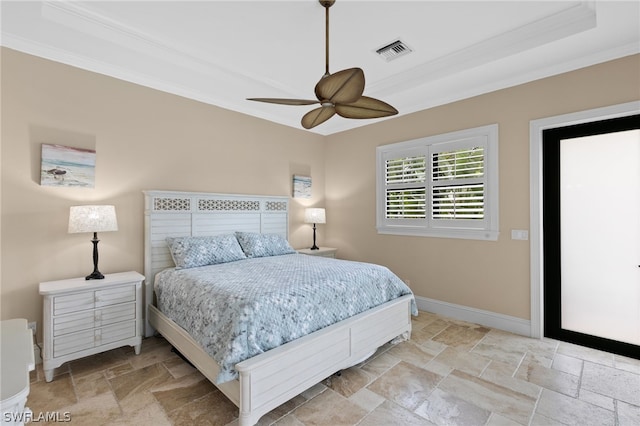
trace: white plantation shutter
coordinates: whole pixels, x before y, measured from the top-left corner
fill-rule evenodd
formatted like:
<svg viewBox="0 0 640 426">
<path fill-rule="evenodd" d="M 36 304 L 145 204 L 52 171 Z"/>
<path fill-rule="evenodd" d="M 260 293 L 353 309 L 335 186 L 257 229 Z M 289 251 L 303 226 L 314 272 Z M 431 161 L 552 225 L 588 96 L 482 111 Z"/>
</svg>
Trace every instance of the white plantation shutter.
<svg viewBox="0 0 640 426">
<path fill-rule="evenodd" d="M 476 146 L 469 148 L 465 148 L 454 151 L 444 152 L 437 152 L 432 155 L 432 178 L 434 181 L 441 180 L 447 180 L 453 178 L 476 177 L 482 177 L 484 174 L 484 148 L 481 146 Z"/>
<path fill-rule="evenodd" d="M 425 184 L 426 176 L 426 155 L 416 156 L 390 159 L 385 161 L 385 173 L 386 191 L 385 216 L 388 218 L 406 218 L 410 219 L 425 218 L 426 192 Z"/>
<path fill-rule="evenodd" d="M 377 229 L 382 233 L 485 239 L 496 239 L 498 234 L 497 124 L 474 129 L 378 147 L 377 186 Z"/>
<path fill-rule="evenodd" d="M 453 151 L 438 152 L 432 153 L 431 178 L 432 182 L 431 193 L 432 219 L 483 219 L 485 207 L 484 200 L 484 146 L 474 146 Z"/>
<path fill-rule="evenodd" d="M 432 188 L 432 219 L 484 219 L 484 184 L 476 184 L 474 185 L 454 185 L 439 187 Z"/>
</svg>

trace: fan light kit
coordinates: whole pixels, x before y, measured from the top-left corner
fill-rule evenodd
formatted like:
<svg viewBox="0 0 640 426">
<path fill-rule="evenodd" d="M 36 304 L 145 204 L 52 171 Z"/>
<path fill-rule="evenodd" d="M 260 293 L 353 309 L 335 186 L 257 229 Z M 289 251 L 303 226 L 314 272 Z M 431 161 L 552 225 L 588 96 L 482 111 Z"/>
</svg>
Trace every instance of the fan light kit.
<svg viewBox="0 0 640 426">
<path fill-rule="evenodd" d="M 323 123 L 337 113 L 344 118 L 357 119 L 363 119 L 380 118 L 395 115 L 399 112 L 390 105 L 382 101 L 362 95 L 364 91 L 365 79 L 363 70 L 359 68 L 349 68 L 330 75 L 329 68 L 329 8 L 334 4 L 336 0 L 318 0 L 325 9 L 325 27 L 326 31 L 325 44 L 325 73 L 315 87 L 316 100 L 272 98 L 248 98 L 248 100 L 270 103 L 299 106 L 317 104 L 321 104 L 318 108 L 311 110 L 302 117 L 301 124 L 306 129 L 310 129 Z"/>
</svg>

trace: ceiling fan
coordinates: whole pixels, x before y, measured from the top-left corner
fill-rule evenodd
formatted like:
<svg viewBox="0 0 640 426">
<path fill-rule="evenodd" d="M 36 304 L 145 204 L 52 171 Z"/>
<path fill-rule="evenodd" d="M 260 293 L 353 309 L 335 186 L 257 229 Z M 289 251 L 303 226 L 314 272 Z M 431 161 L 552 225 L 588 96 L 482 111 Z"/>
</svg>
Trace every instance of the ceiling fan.
<svg viewBox="0 0 640 426">
<path fill-rule="evenodd" d="M 319 103 L 321 106 L 306 113 L 301 120 L 302 126 L 306 129 L 310 129 L 326 121 L 336 113 L 345 118 L 360 119 L 380 118 L 395 115 L 399 112 L 390 105 L 382 101 L 366 96 L 362 96 L 365 84 L 365 79 L 363 70 L 359 68 L 351 68 L 329 74 L 329 8 L 334 4 L 336 0 L 318 0 L 325 9 L 325 27 L 326 31 L 325 44 L 325 73 L 315 87 L 315 94 L 318 100 L 291 99 L 279 98 L 248 98 L 248 100 L 270 103 L 299 106 L 315 104 Z"/>
</svg>

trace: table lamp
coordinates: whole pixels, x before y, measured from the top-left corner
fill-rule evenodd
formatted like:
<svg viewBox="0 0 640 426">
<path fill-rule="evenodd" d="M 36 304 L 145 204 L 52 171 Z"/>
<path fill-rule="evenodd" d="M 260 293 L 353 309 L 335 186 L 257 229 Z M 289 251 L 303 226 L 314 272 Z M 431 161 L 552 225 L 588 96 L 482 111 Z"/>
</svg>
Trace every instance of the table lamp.
<svg viewBox="0 0 640 426">
<path fill-rule="evenodd" d="M 319 248 L 316 244 L 316 224 L 326 224 L 325 208 L 307 208 L 305 211 L 304 223 L 313 223 L 313 246 L 309 249 L 314 250 L 318 250 Z"/>
<path fill-rule="evenodd" d="M 87 280 L 96 279 L 103 279 L 104 275 L 98 271 L 98 243 L 97 232 L 116 231 L 118 230 L 115 208 L 113 205 L 85 205 L 83 206 L 71 206 L 70 211 L 68 229 L 68 233 L 76 233 L 93 232 L 93 259 L 94 269 L 92 273 L 84 278 Z"/>
</svg>

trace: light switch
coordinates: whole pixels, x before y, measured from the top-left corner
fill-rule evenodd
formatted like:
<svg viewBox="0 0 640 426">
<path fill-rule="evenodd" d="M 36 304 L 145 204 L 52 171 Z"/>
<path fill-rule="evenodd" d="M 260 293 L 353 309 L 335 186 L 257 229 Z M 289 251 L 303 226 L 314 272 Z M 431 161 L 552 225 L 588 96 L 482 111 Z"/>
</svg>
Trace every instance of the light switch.
<svg viewBox="0 0 640 426">
<path fill-rule="evenodd" d="M 528 240 L 528 230 L 511 230 L 511 239 L 514 240 Z"/>
</svg>

